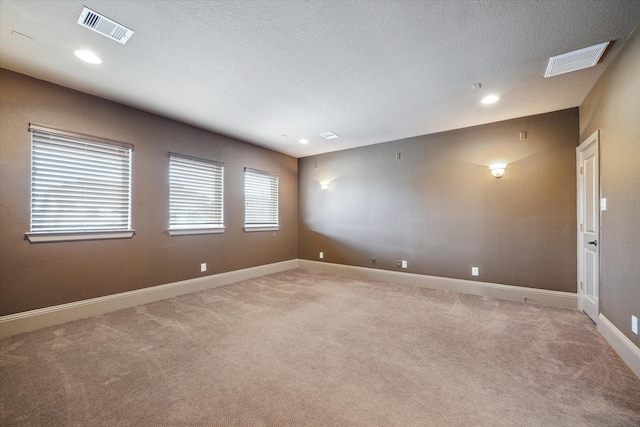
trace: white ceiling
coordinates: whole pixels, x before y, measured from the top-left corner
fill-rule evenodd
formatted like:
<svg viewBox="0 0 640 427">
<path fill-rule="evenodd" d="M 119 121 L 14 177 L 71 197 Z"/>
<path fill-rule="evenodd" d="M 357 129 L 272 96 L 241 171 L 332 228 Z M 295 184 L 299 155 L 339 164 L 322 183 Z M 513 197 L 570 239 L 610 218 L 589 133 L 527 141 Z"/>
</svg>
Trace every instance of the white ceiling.
<svg viewBox="0 0 640 427">
<path fill-rule="evenodd" d="M 191 0 L 169 1 L 50 1 L 0 0 L 0 67 L 89 93 L 298 157 L 366 145 L 578 106 L 640 20 L 640 0 L 468 1 L 213 1 Z M 550 78 L 543 78 L 549 57 L 610 40 L 614 42 L 599 66 Z M 125 46 L 75 23 L 84 5 L 136 31 Z M 79 48 L 90 49 L 103 58 L 103 65 L 92 65 L 79 61 L 72 53 Z M 488 107 L 479 103 L 486 94 L 499 94 L 501 101 Z M 331 130 L 341 138 L 327 141 L 318 135 Z M 481 90 L 472 91 L 472 83 L 482 82 Z M 309 145 L 298 144 L 300 138 L 310 139 Z"/>
</svg>

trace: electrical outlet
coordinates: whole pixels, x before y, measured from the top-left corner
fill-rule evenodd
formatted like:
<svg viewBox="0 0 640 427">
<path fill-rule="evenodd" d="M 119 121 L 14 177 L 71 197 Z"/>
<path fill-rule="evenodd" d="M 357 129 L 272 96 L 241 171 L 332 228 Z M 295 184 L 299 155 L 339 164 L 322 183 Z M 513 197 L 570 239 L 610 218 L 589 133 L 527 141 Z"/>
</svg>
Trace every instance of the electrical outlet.
<svg viewBox="0 0 640 427">
<path fill-rule="evenodd" d="M 402 260 L 402 265 L 401 263 L 402 268 L 406 269 L 407 267 L 407 262 L 406 260 Z"/>
<path fill-rule="evenodd" d="M 201 272 L 206 272 L 207 270 L 207 264 L 205 263 L 201 263 Z"/>
<path fill-rule="evenodd" d="M 372 264 L 375 265 L 376 263 L 376 258 L 374 257 L 372 257 Z"/>
<path fill-rule="evenodd" d="M 634 334 L 638 334 L 638 321 L 637 317 L 632 315 L 631 317 L 632 319 L 632 331 Z"/>
<path fill-rule="evenodd" d="M 402 261 L 398 260 L 397 259 L 397 264 L 396 262 L 397 268 L 402 268 Z"/>
<path fill-rule="evenodd" d="M 319 258 L 322 259 L 324 258 L 324 254 L 323 252 L 319 252 Z"/>
<path fill-rule="evenodd" d="M 479 275 L 479 271 L 478 267 L 472 267 L 472 274 L 473 276 L 477 276 Z"/>
</svg>

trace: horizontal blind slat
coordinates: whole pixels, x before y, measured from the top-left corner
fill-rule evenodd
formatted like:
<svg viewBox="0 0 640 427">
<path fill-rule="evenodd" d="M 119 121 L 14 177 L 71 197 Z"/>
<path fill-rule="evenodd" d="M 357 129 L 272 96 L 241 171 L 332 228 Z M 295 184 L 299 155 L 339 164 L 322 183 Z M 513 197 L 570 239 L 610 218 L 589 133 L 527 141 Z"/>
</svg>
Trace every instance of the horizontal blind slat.
<svg viewBox="0 0 640 427">
<path fill-rule="evenodd" d="M 190 226 L 196 228 L 220 228 L 224 227 L 223 189 L 224 185 L 224 164 L 193 158 L 187 158 L 171 153 L 169 165 L 170 203 L 169 228 L 186 228 Z"/>
<path fill-rule="evenodd" d="M 245 225 L 250 226 L 279 226 L 278 209 L 278 186 L 279 182 L 277 174 L 263 173 L 255 170 L 245 169 Z"/>
<path fill-rule="evenodd" d="M 103 231 L 131 230 L 131 165 L 132 147 L 128 147 L 47 133 L 32 128 L 31 232 Z"/>
</svg>

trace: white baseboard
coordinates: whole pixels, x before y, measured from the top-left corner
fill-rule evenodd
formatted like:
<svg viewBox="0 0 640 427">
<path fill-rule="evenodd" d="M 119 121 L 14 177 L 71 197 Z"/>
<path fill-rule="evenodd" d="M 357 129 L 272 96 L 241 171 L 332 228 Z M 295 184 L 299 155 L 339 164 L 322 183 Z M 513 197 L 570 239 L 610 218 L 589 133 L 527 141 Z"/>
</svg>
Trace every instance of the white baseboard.
<svg viewBox="0 0 640 427">
<path fill-rule="evenodd" d="M 451 291 L 511 300 L 535 303 L 572 308 L 577 307 L 577 295 L 572 293 L 440 277 L 352 266 L 307 260 L 296 259 L 197 278 L 91 299 L 28 311 L 0 317 L 0 338 L 7 337 L 34 330 L 105 313 L 228 284 L 295 268 L 302 268 L 338 274 L 342 274 L 434 289 Z M 640 349 L 623 334 L 604 316 L 600 314 L 597 329 L 611 346 L 638 377 L 640 377 Z"/>
<path fill-rule="evenodd" d="M 116 294 L 29 311 L 0 317 L 0 338 L 118 310 L 219 286 L 264 275 L 292 269 L 297 267 L 386 281 L 435 289 L 445 290 L 511 300 L 524 301 L 526 297 L 527 302 L 565 307 L 576 308 L 577 301 L 576 294 L 570 293 L 513 286 L 392 271 L 296 259 L 282 262 L 223 273 Z"/>
<path fill-rule="evenodd" d="M 640 378 L 640 349 L 630 340 L 612 323 L 607 319 L 604 315 L 600 314 L 597 329 L 600 333 L 621 358 L 629 367 L 634 372 L 636 376 Z"/>
<path fill-rule="evenodd" d="M 34 330 L 109 312 L 131 307 L 181 295 L 199 291 L 265 275 L 296 268 L 297 259 L 286 261 L 217 274 L 161 285 L 85 300 L 13 314 L 0 317 L 0 338 L 6 337 Z"/>
<path fill-rule="evenodd" d="M 327 272 L 387 281 L 402 284 L 410 285 L 439 290 L 444 290 L 510 300 L 523 301 L 540 304 L 571 308 L 575 309 L 577 305 L 577 294 L 573 293 L 490 283 L 417 274 L 345 265 L 298 259 L 298 267 Z"/>
</svg>

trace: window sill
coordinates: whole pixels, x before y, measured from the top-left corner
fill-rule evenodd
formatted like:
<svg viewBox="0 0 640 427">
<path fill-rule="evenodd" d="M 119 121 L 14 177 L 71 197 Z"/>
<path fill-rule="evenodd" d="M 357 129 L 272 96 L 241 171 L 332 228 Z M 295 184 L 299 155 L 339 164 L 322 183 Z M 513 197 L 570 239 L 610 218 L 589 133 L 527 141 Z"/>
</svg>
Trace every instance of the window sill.
<svg viewBox="0 0 640 427">
<path fill-rule="evenodd" d="M 41 233 L 25 233 L 25 239 L 32 243 L 62 242 L 75 241 L 97 240 L 120 239 L 131 239 L 135 234 L 135 230 L 127 230 L 123 231 L 91 232 L 63 232 Z"/>
<path fill-rule="evenodd" d="M 225 232 L 226 228 L 222 227 L 223 228 L 210 228 L 188 229 L 169 229 L 168 232 L 170 236 L 192 235 L 211 234 L 220 234 Z"/>
<path fill-rule="evenodd" d="M 279 231 L 279 226 L 244 226 L 244 231 L 247 232 L 253 232 L 272 231 Z"/>
</svg>

